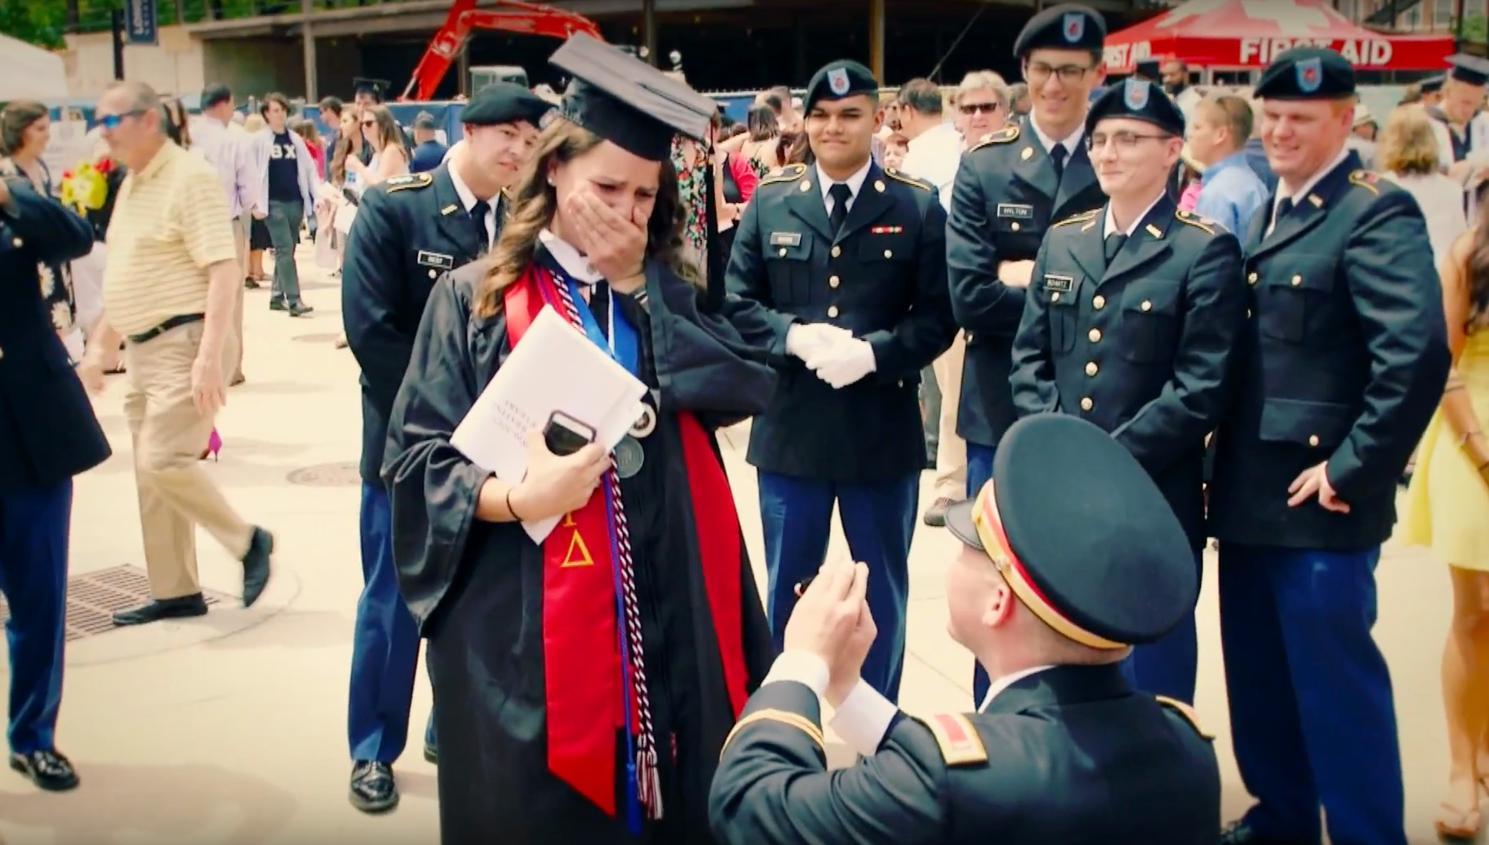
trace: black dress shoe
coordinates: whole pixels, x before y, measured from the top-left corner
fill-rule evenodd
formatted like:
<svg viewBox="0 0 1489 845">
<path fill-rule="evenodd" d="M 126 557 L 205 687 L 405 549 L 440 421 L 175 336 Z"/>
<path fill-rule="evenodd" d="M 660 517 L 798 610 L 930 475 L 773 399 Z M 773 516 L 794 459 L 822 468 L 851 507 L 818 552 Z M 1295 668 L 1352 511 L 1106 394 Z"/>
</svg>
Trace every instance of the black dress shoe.
<svg viewBox="0 0 1489 845">
<path fill-rule="evenodd" d="M 424 750 L 423 752 L 425 760 L 431 764 L 438 765 L 438 748 L 436 743 L 424 742 Z"/>
<path fill-rule="evenodd" d="M 946 525 L 946 517 L 948 509 L 953 503 L 952 499 L 945 497 L 937 499 L 923 514 L 923 521 L 927 526 L 936 527 L 942 527 Z"/>
<path fill-rule="evenodd" d="M 393 809 L 399 803 L 399 794 L 390 764 L 374 761 L 355 761 L 350 780 L 349 799 L 353 806 L 365 813 L 380 813 Z"/>
<path fill-rule="evenodd" d="M 313 307 L 308 305 L 303 302 L 296 302 L 288 305 L 287 309 L 291 317 L 299 317 L 314 311 Z"/>
<path fill-rule="evenodd" d="M 249 549 L 242 560 L 244 568 L 243 602 L 245 608 L 250 607 L 256 602 L 265 588 L 270 575 L 270 559 L 274 544 L 273 535 L 265 529 L 255 526 L 253 532 Z"/>
<path fill-rule="evenodd" d="M 269 304 L 269 310 L 274 311 L 285 311 L 289 310 L 289 307 L 285 301 L 281 298 L 272 298 Z"/>
<path fill-rule="evenodd" d="M 166 619 L 203 616 L 209 611 L 201 593 L 191 595 L 168 599 L 154 600 L 144 605 L 114 613 L 112 619 L 116 626 L 139 625 Z"/>
<path fill-rule="evenodd" d="M 68 758 L 53 750 L 39 750 L 24 754 L 11 754 L 10 767 L 28 777 L 39 788 L 49 791 L 65 791 L 75 788 L 80 782 Z"/>
<path fill-rule="evenodd" d="M 1237 820 L 1220 832 L 1219 845 L 1306 845 L 1300 840 L 1268 837 L 1260 835 L 1243 820 Z"/>
<path fill-rule="evenodd" d="M 244 285 L 245 289 L 254 290 L 259 289 L 260 285 L 256 280 L 251 277 L 245 277 Z"/>
</svg>

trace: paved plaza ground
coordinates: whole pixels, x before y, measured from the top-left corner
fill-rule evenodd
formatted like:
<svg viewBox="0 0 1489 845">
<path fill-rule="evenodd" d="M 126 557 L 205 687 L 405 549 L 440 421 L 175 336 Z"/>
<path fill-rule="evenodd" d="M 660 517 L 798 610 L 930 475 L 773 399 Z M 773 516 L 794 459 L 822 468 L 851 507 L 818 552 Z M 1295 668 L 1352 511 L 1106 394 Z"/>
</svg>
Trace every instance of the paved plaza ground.
<svg viewBox="0 0 1489 845">
<path fill-rule="evenodd" d="M 227 446 L 209 470 L 245 517 L 276 532 L 275 576 L 262 600 L 250 611 L 240 607 L 241 567 L 204 533 L 199 534 L 203 586 L 223 596 L 207 617 L 85 636 L 70 642 L 58 746 L 71 756 L 82 778 L 82 788 L 66 794 L 40 794 L 18 775 L 0 771 L 0 843 L 35 843 L 405 843 L 437 840 L 436 769 L 422 759 L 420 739 L 431 699 L 422 670 L 413 702 L 413 741 L 395 768 L 403 796 L 401 807 L 385 817 L 366 817 L 347 804 L 346 702 L 354 610 L 361 587 L 357 526 L 360 417 L 356 365 L 349 351 L 333 348 L 341 328 L 339 286 L 311 263 L 307 247 L 299 260 L 313 314 L 297 320 L 268 310 L 266 290 L 246 292 L 247 384 L 233 389 L 218 425 Z M 1435 841 L 1431 825 L 1447 763 L 1437 663 L 1451 607 L 1447 572 L 1422 550 L 1388 546 L 1378 570 L 1380 621 L 1376 631 L 1393 673 L 1406 771 L 1408 832 L 1413 842 Z M 77 480 L 73 521 L 72 572 L 74 578 L 126 566 L 144 569 L 128 435 L 121 409 L 125 377 L 115 376 L 96 409 L 116 451 L 112 460 Z M 970 657 L 947 636 L 942 574 L 956 542 L 942 530 L 921 527 L 915 536 L 903 705 L 911 712 L 969 709 Z M 1205 725 L 1217 735 L 1227 819 L 1249 805 L 1231 754 L 1218 630 L 1214 555 L 1209 553 L 1199 607 L 1201 668 L 1197 706 Z M 725 455 L 752 558 L 762 560 L 755 473 L 744 462 L 745 431 L 724 431 Z M 831 554 L 848 553 L 837 531 Z M 0 654 L 0 679 L 9 680 L 8 665 Z M 922 481 L 922 507 L 930 490 L 928 474 Z"/>
</svg>

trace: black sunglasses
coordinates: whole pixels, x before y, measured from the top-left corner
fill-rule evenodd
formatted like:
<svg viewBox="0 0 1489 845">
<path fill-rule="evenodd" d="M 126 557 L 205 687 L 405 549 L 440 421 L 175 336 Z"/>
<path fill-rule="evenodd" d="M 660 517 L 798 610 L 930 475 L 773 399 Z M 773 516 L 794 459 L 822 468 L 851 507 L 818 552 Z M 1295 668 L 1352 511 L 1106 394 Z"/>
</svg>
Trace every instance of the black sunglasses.
<svg viewBox="0 0 1489 845">
<path fill-rule="evenodd" d="M 999 104 L 994 101 L 989 103 L 978 103 L 963 105 L 959 107 L 962 114 L 969 115 L 979 112 L 990 114 L 997 112 L 999 108 Z"/>
</svg>

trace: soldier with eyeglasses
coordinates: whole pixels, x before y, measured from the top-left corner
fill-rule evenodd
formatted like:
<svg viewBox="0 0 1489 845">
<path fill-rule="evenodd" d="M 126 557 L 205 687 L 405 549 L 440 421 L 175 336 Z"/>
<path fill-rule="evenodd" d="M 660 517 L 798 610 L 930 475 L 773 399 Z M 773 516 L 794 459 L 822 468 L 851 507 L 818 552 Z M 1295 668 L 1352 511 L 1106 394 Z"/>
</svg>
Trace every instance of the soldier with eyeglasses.
<svg viewBox="0 0 1489 845">
<path fill-rule="evenodd" d="M 1033 15 L 1014 42 L 1032 102 L 1032 112 L 976 143 L 966 152 L 953 187 L 947 232 L 947 259 L 952 303 L 957 323 L 965 332 L 967 348 L 956 431 L 967 442 L 967 492 L 973 496 L 990 477 L 996 445 L 1016 417 L 1009 381 L 1012 344 L 1021 319 L 1035 257 L 1049 223 L 1101 206 L 1105 200 L 1083 142 L 1089 96 L 1106 79 L 1101 56 L 1107 26 L 1099 13 L 1079 4 L 1060 4 Z M 980 700 L 988 685 L 985 674 L 975 669 L 974 700 Z"/>
</svg>

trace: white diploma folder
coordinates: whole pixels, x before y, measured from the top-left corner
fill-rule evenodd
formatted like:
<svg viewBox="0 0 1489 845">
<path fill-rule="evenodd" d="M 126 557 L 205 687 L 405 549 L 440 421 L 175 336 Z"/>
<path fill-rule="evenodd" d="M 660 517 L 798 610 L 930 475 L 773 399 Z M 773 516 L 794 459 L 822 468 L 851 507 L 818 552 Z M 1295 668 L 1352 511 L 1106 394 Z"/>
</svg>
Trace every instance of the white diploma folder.
<svg viewBox="0 0 1489 845">
<path fill-rule="evenodd" d="M 543 429 L 556 410 L 595 428 L 598 443 L 610 451 L 616 446 L 641 415 L 646 385 L 548 306 L 544 307 L 453 433 L 452 444 L 473 463 L 511 485 L 521 482 L 527 470 L 527 435 Z M 559 517 L 523 521 L 523 527 L 534 542 L 541 543 L 557 524 Z"/>
</svg>

